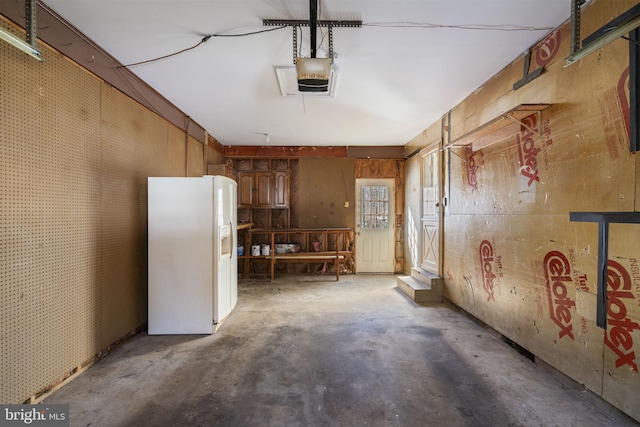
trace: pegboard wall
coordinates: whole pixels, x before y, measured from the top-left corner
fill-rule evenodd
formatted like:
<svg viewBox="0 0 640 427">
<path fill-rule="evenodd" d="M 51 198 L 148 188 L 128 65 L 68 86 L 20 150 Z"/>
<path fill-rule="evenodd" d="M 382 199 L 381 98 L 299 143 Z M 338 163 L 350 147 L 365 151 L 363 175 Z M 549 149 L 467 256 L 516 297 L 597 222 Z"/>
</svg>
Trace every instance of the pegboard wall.
<svg viewBox="0 0 640 427">
<path fill-rule="evenodd" d="M 185 137 L 183 132 L 41 43 L 44 60 L 41 64 L 3 41 L 0 45 L 0 168 L 2 172 L 0 180 L 0 403 L 21 403 L 53 386 L 77 368 L 93 360 L 101 351 L 146 323 L 146 177 L 151 176 L 179 176 L 185 173 Z M 199 159 L 191 153 L 195 142 L 191 139 L 189 154 L 194 173 L 202 169 L 202 143 Z M 0 26 L 24 38 L 24 33 L 0 19 Z"/>
</svg>

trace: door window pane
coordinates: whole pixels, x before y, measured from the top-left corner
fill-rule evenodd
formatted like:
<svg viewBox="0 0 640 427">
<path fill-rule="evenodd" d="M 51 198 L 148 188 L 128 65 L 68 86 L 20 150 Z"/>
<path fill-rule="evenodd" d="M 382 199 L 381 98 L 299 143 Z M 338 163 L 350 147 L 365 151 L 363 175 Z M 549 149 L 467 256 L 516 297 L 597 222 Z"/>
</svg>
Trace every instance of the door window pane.
<svg viewBox="0 0 640 427">
<path fill-rule="evenodd" d="M 361 227 L 369 229 L 386 229 L 388 226 L 389 206 L 389 189 L 385 186 L 363 186 L 361 197 Z"/>
<path fill-rule="evenodd" d="M 425 217 L 437 215 L 438 191 L 437 193 L 438 178 L 437 151 L 423 157 L 422 172 L 422 199 L 423 203 L 422 212 L 423 217 Z"/>
</svg>

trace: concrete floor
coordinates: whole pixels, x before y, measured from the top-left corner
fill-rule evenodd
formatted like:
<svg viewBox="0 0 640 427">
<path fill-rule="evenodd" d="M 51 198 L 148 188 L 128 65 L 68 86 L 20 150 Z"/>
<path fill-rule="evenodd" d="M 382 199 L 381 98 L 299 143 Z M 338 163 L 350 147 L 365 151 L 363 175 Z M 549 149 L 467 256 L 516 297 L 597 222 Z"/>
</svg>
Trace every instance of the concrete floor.
<svg viewBox="0 0 640 427">
<path fill-rule="evenodd" d="M 275 282 L 252 280 L 240 282 L 238 305 L 216 333 L 210 336 L 137 336 L 45 400 L 45 403 L 70 403 L 71 426 L 475 426 L 617 426 L 638 425 L 596 397 L 520 355 L 489 330 L 447 304 L 416 305 L 397 290 L 394 275 L 346 275 L 336 282 L 329 277 L 278 277 Z"/>
</svg>

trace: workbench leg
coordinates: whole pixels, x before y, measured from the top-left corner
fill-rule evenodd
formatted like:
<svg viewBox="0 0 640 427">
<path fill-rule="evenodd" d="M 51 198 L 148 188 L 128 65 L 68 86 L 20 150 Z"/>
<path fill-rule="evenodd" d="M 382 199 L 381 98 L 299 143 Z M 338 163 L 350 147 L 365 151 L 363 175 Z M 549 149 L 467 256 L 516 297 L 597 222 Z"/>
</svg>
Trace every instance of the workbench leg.
<svg viewBox="0 0 640 427">
<path fill-rule="evenodd" d="M 272 232 L 270 238 L 271 236 L 270 243 L 270 254 L 271 258 L 270 263 L 271 283 L 272 282 L 274 281 L 275 261 L 275 233 Z"/>
<path fill-rule="evenodd" d="M 270 274 L 271 280 L 273 283 L 274 279 L 275 261 L 275 258 L 272 256 L 271 255 L 270 266 Z"/>
</svg>

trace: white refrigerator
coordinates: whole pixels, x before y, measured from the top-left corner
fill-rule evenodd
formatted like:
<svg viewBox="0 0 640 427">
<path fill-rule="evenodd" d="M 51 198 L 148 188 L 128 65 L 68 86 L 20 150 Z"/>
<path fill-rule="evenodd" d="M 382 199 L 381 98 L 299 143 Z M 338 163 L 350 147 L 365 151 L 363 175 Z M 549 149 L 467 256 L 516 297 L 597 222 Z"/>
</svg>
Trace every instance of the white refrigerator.
<svg viewBox="0 0 640 427">
<path fill-rule="evenodd" d="M 214 324 L 221 322 L 233 309 L 237 301 L 237 195 L 236 182 L 229 178 L 221 176 L 206 176 L 202 177 L 148 177 L 148 331 L 149 335 L 168 334 L 211 334 L 214 330 Z"/>
</svg>

